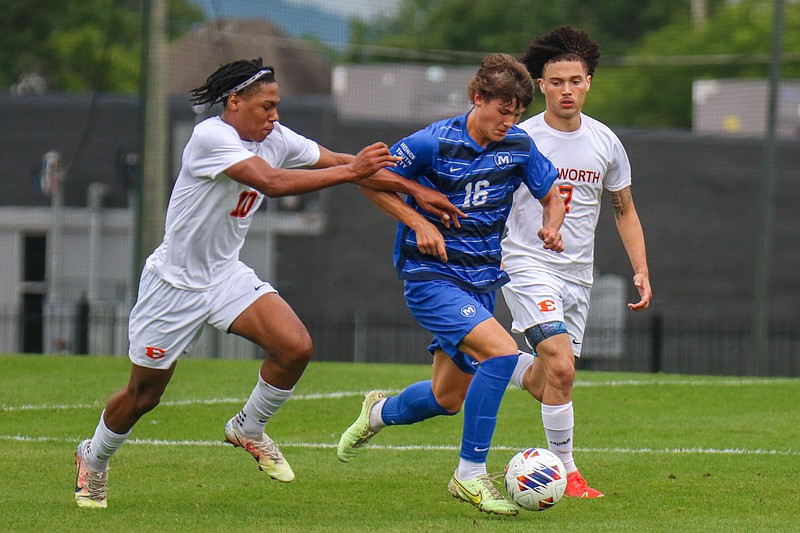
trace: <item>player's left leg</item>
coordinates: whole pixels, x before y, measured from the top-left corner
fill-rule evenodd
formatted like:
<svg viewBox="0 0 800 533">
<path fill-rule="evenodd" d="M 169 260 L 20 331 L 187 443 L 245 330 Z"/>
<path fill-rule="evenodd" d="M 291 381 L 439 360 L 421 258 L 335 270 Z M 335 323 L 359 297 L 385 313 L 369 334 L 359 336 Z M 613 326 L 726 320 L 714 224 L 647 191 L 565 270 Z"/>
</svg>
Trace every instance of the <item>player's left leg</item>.
<svg viewBox="0 0 800 533">
<path fill-rule="evenodd" d="M 302 375 L 312 355 L 312 342 L 306 328 L 288 304 L 281 298 L 270 284 L 262 280 L 246 265 L 239 263 L 235 271 L 222 283 L 211 291 L 209 298 L 210 311 L 208 322 L 217 328 L 242 337 L 254 343 L 263 349 L 266 355 L 259 372 L 255 386 L 241 411 L 229 420 L 225 427 L 225 438 L 229 442 L 248 451 L 257 461 L 260 469 L 273 478 L 287 483 L 294 479 L 293 471 L 274 441 L 264 433 L 264 427 L 291 395 L 295 385 Z"/>
<path fill-rule="evenodd" d="M 562 298 L 557 300 L 557 307 L 563 310 L 564 323 L 543 323 L 525 332 L 528 343 L 535 347 L 538 356 L 523 379 L 524 387 L 535 397 L 541 401 L 541 416 L 549 449 L 562 459 L 568 474 L 568 482 L 565 494 L 570 497 L 583 498 L 602 498 L 603 493 L 589 486 L 579 471 L 573 457 L 574 435 L 574 410 L 572 399 L 575 371 L 575 358 L 580 356 L 588 308 L 589 288 L 566 283 L 561 292 Z"/>
<path fill-rule="evenodd" d="M 387 398 L 386 394 L 380 391 L 371 391 L 365 396 L 359 416 L 345 431 L 340 438 L 337 448 L 337 457 L 344 462 L 349 462 L 371 438 L 388 425 L 410 425 L 437 416 L 452 416 L 460 411 L 472 375 L 463 371 L 441 350 L 437 348 L 434 352 L 433 378 L 410 385 L 398 394 Z"/>
<path fill-rule="evenodd" d="M 252 303 L 230 324 L 229 331 L 255 343 L 265 351 L 266 357 L 261 366 L 256 384 L 247 401 L 239 413 L 228 421 L 225 428 L 225 435 L 227 441 L 250 452 L 259 464 L 259 468 L 273 478 L 287 483 L 294 479 L 294 474 L 289 464 L 275 443 L 263 430 L 267 423 L 291 395 L 295 385 L 302 375 L 312 355 L 312 342 L 305 327 L 288 304 L 275 292 L 268 292 Z"/>
</svg>

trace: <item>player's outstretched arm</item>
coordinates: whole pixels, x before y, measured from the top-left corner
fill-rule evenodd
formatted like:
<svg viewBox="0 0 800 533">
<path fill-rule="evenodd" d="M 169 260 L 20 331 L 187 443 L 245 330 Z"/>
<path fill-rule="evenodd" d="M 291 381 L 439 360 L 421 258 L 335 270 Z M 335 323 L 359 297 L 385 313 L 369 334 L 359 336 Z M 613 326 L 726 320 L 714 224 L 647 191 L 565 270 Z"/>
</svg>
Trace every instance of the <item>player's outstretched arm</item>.
<svg viewBox="0 0 800 533">
<path fill-rule="evenodd" d="M 366 189 L 395 192 L 413 196 L 419 206 L 424 210 L 440 218 L 443 224 L 449 228 L 451 223 L 456 227 L 461 228 L 459 218 L 468 216 L 449 201 L 447 197 L 442 193 L 387 170 L 382 170 L 373 175 L 358 184 Z"/>
<path fill-rule="evenodd" d="M 361 180 L 388 166 L 395 166 L 397 158 L 391 155 L 387 146 L 379 142 L 363 148 L 355 157 L 336 159 L 337 161 L 350 159 L 346 162 L 325 168 L 301 169 L 283 169 L 273 167 L 260 157 L 254 156 L 235 164 L 225 170 L 225 174 L 234 180 L 249 186 L 271 197 L 276 197 L 301 194 L 311 192 L 339 184 Z M 317 166 L 321 166 L 318 161 Z"/>
<path fill-rule="evenodd" d="M 467 217 L 464 213 L 449 201 L 446 196 L 439 192 L 389 171 L 382 170 L 358 182 L 361 187 L 373 190 L 388 191 L 413 196 L 420 207 L 424 210 L 439 217 L 442 222 L 447 228 L 452 224 L 460 228 L 459 217 Z M 322 168 L 349 163 L 355 157 L 349 154 L 333 152 L 320 145 L 320 158 L 315 167 Z"/>
</svg>

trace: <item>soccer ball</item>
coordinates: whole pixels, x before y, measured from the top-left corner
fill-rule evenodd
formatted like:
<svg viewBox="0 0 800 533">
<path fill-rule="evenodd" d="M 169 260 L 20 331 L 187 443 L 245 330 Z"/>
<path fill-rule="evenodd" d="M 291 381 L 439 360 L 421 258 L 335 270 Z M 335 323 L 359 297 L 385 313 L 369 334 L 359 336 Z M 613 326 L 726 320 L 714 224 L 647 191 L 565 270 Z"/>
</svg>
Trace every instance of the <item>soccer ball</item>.
<svg viewBox="0 0 800 533">
<path fill-rule="evenodd" d="M 565 468 L 561 460 L 553 453 L 546 449 L 540 448 L 529 448 L 518 453 L 510 460 L 505 469 L 505 485 L 509 498 L 517 505 L 523 509 L 534 511 L 541 511 L 546 510 L 555 505 L 562 497 L 566 489 L 567 479 Z"/>
</svg>

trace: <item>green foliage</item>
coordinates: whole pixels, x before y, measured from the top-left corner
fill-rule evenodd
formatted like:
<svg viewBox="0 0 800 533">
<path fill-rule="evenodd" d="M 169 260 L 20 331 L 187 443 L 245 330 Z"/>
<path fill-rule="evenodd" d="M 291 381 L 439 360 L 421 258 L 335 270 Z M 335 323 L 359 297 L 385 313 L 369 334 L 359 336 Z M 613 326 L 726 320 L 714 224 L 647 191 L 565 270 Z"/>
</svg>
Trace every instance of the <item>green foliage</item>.
<svg viewBox="0 0 800 533">
<path fill-rule="evenodd" d="M 748 0 L 723 5 L 704 27 L 693 27 L 686 16 L 645 37 L 641 44 L 631 51 L 631 59 L 648 65 L 621 66 L 622 60 L 611 67 L 601 65 L 594 79 L 591 95 L 587 100 L 587 112 L 611 124 L 644 127 L 691 127 L 692 109 L 692 82 L 698 79 L 767 78 L 773 20 L 772 3 L 755 0 Z M 800 49 L 800 3 L 788 2 L 785 10 L 783 52 L 795 53 L 788 60 L 783 58 L 782 78 L 800 77 L 800 65 L 797 60 Z"/>
<path fill-rule="evenodd" d="M 142 0 L 39 0 L 34 4 L 24 0 L 0 0 L 0 9 L 4 14 L 0 21 L 0 88 L 7 89 L 19 81 L 21 76 L 35 73 L 45 78 L 49 90 L 62 91 L 75 91 L 98 90 L 104 92 L 134 93 L 138 90 L 142 34 Z M 202 18 L 202 12 L 187 0 L 168 0 L 168 35 L 173 38 L 183 33 Z"/>
<path fill-rule="evenodd" d="M 508 0 L 501 2 L 475 2 L 471 0 L 403 0 L 396 16 L 383 19 L 369 26 L 364 22 L 353 29 L 354 45 L 367 43 L 420 51 L 431 50 L 467 51 L 483 53 L 500 51 L 518 54 L 532 38 L 558 25 L 572 24 L 592 33 L 602 43 L 606 53 L 624 53 L 643 36 L 667 23 L 680 13 L 689 9 L 689 0 L 652 0 L 643 3 L 637 0 L 607 0 L 603 2 L 588 2 L 577 0 L 561 0 L 557 2 L 544 2 L 536 0 Z"/>
<path fill-rule="evenodd" d="M 146 415 L 111 462 L 108 510 L 77 510 L 71 494 L 74 481 L 73 452 L 78 442 L 92 433 L 107 397 L 126 383 L 130 363 L 122 357 L 42 356 L 1 355 L 0 360 L 0 478 L 0 513 L 8 530 L 18 532 L 101 530 L 106 531 L 482 531 L 515 532 L 577 530 L 604 532 L 728 532 L 732 531 L 777 532 L 796 530 L 800 491 L 795 483 L 800 420 L 796 405 L 800 380 L 579 372 L 574 395 L 576 410 L 576 460 L 587 479 L 607 494 L 601 501 L 562 500 L 552 510 L 506 518 L 486 516 L 449 496 L 445 485 L 457 461 L 462 416 L 441 417 L 411 426 L 387 428 L 353 463 L 341 464 L 334 455 L 337 438 L 357 414 L 362 393 L 374 387 L 394 391 L 431 374 L 428 365 L 311 363 L 295 394 L 267 426 L 298 474 L 293 484 L 281 484 L 267 479 L 244 451 L 222 444 L 222 426 L 242 406 L 254 383 L 259 361 L 191 359 L 181 361 L 160 406 Z M 488 468 L 498 472 L 517 449 L 544 443 L 538 407 L 523 390 L 510 389 L 503 400 Z"/>
<path fill-rule="evenodd" d="M 612 125 L 657 128 L 686 128 L 692 125 L 692 82 L 696 79 L 766 77 L 773 27 L 773 3 L 762 0 L 707 0 L 708 19 L 704 25 L 697 25 L 690 17 L 690 1 L 652 0 L 608 0 L 603 2 L 512 0 L 504 2 L 472 2 L 468 0 L 405 0 L 396 16 L 369 26 L 364 23 L 354 26 L 353 50 L 352 59 L 361 61 L 392 60 L 435 61 L 445 63 L 476 63 L 481 54 L 501 50 L 518 56 L 531 39 L 558 25 L 571 24 L 589 32 L 602 48 L 603 56 L 585 107 L 586 112 Z M 784 52 L 794 54 L 784 59 L 782 73 L 784 78 L 800 77 L 800 1 L 785 2 Z M 370 54 L 356 45 L 375 44 L 385 47 L 381 53 Z M 538 96 L 528 114 L 542 109 L 544 99 Z M 473 52 L 467 58 L 458 52 Z M 401 50 L 414 51 L 404 56 Z"/>
</svg>

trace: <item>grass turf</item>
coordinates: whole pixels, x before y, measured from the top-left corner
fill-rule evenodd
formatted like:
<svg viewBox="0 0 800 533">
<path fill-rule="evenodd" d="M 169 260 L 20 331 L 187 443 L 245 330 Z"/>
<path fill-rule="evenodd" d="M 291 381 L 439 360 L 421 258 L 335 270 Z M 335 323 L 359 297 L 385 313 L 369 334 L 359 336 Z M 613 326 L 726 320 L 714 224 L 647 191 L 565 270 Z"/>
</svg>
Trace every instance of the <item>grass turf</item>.
<svg viewBox="0 0 800 533">
<path fill-rule="evenodd" d="M 590 483 L 606 493 L 606 497 L 595 501 L 562 499 L 552 510 L 509 518 L 488 516 L 450 497 L 445 486 L 456 465 L 462 416 L 441 417 L 413 426 L 387 428 L 353 463 L 341 464 L 335 457 L 335 442 L 358 413 L 362 393 L 375 387 L 397 391 L 413 381 L 429 378 L 430 368 L 424 365 L 311 363 L 296 392 L 267 427 L 298 474 L 295 482 L 286 485 L 268 479 L 245 452 L 222 444 L 222 429 L 226 420 L 238 411 L 255 383 L 258 361 L 188 359 L 181 361 L 160 406 L 137 423 L 130 439 L 113 458 L 109 477 L 108 510 L 80 510 L 73 502 L 74 446 L 92 433 L 107 397 L 127 381 L 129 363 L 125 358 L 0 355 L 0 512 L 9 531 L 374 531 L 518 531 L 567 529 L 585 531 L 796 531 L 800 492 L 795 481 L 800 459 L 800 413 L 795 402 L 800 395 L 800 380 L 579 372 L 574 394 L 576 409 L 575 460 Z M 518 449 L 544 444 L 537 404 L 523 391 L 509 389 L 504 399 L 487 467 L 498 472 Z"/>
</svg>

